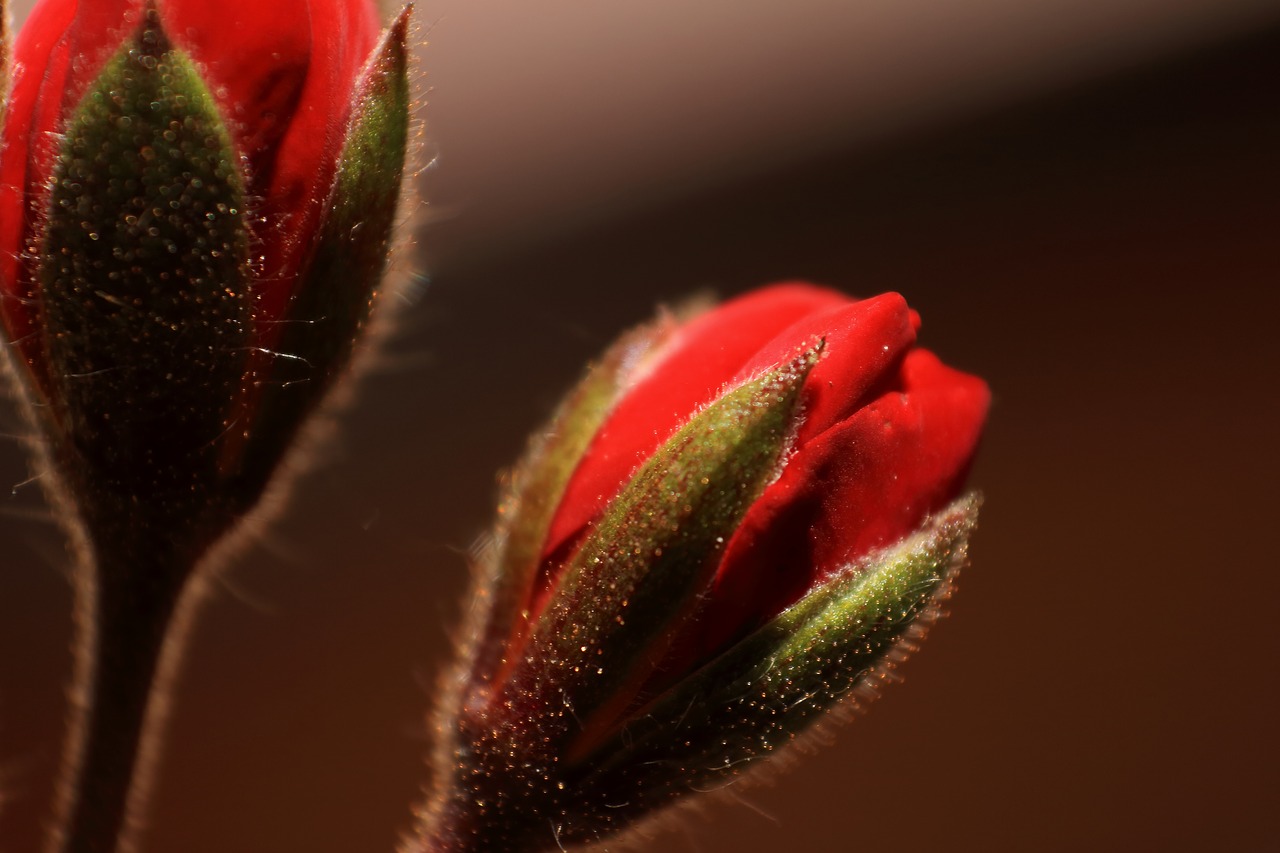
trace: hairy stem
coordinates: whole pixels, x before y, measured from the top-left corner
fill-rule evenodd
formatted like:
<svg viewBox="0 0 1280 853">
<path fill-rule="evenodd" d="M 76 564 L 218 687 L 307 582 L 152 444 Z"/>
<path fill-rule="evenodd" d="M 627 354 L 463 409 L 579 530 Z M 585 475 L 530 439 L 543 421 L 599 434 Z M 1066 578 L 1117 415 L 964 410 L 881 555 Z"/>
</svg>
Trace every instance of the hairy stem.
<svg viewBox="0 0 1280 853">
<path fill-rule="evenodd" d="M 76 653 L 70 719 L 55 825 L 48 844 L 49 853 L 129 853 L 135 851 L 168 714 L 170 684 L 180 665 L 191 618 L 198 602 L 198 584 L 188 582 L 201 549 L 176 549 L 165 531 L 153 536 L 136 535 L 139 531 L 114 527 L 119 536 L 98 539 L 103 544 L 86 549 L 89 558 L 81 561 L 76 581 Z"/>
</svg>

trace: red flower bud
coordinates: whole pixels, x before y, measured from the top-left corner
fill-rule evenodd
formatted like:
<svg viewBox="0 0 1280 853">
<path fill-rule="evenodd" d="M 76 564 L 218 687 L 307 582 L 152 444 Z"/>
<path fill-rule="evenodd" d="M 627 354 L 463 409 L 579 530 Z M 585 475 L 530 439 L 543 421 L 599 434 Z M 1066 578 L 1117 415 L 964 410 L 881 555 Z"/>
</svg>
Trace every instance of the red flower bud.
<svg viewBox="0 0 1280 853">
<path fill-rule="evenodd" d="M 876 549 L 899 541 L 959 495 L 985 419 L 990 394 L 982 380 L 946 367 L 931 353 L 914 347 L 920 319 L 897 293 L 856 301 L 832 291 L 798 284 L 773 287 L 734 301 L 691 321 L 653 357 L 655 364 L 622 395 L 575 472 L 550 526 L 542 572 L 553 573 L 556 555 L 581 536 L 637 464 L 653 452 L 690 415 L 723 391 L 784 361 L 809 341 L 825 339 L 825 353 L 805 382 L 804 411 L 784 471 L 748 511 L 719 564 L 697 640 L 686 647 L 697 660 L 778 613 L 819 582 Z"/>
<path fill-rule="evenodd" d="M 185 613 L 200 591 L 188 581 L 216 542 L 255 506 L 302 425 L 343 373 L 370 312 L 387 264 L 408 139 L 407 9 L 382 35 L 373 0 L 42 0 L 14 43 L 0 138 L 0 316 L 32 420 L 44 436 L 42 466 L 79 548 L 77 698 L 52 850 L 132 849 L 167 702 L 161 671 L 178 659 Z"/>
<path fill-rule="evenodd" d="M 278 337 L 279 323 L 313 245 L 319 221 L 328 205 L 352 111 L 356 106 L 361 72 L 377 43 L 381 27 L 373 0 L 287 0 L 265 3 L 240 0 L 236 3 L 166 0 L 162 10 L 166 26 L 204 69 L 206 78 L 219 101 L 240 153 L 247 159 L 247 193 L 262 200 L 255 214 L 255 236 L 262 241 L 256 315 L 262 347 L 269 348 Z"/>
<path fill-rule="evenodd" d="M 377 41 L 380 25 L 373 1 L 333 2 L 290 0 L 268 3 L 171 0 L 163 5 L 162 21 L 169 38 L 201 65 L 206 83 L 215 95 L 240 156 L 245 159 L 248 195 L 261 199 L 255 236 L 260 252 L 259 322 L 266 323 L 282 314 L 332 184 L 360 71 Z M 88 87 L 142 19 L 144 0 L 45 0 L 37 5 L 14 41 L 12 86 L 6 109 L 0 165 L 0 257 L 5 321 L 13 340 L 24 340 L 33 323 L 34 281 L 20 259 L 32 249 L 58 149 L 68 118 Z"/>
<path fill-rule="evenodd" d="M 345 365 L 383 273 L 405 154 L 407 118 L 406 16 L 383 35 L 373 0 L 284 0 L 268 3 L 185 0 L 42 0 L 16 38 L 0 148 L 0 319 L 38 399 L 52 444 L 70 446 L 87 479 L 117 480 L 148 464 L 144 450 L 182 431 L 190 440 L 154 463 L 181 474 L 174 489 L 234 493 L 241 510 L 252 504 L 302 421 Z"/>
<path fill-rule="evenodd" d="M 688 791 L 736 774 L 803 730 L 824 710 L 898 658 L 933 615 L 963 557 L 978 504 L 958 499 L 985 420 L 990 394 L 981 380 L 946 367 L 915 344 L 919 319 L 896 293 L 859 301 L 811 285 L 789 284 L 761 290 L 680 324 L 667 318 L 623 340 L 569 399 L 515 474 L 494 544 L 480 566 L 472 639 L 445 710 L 438 768 L 443 780 L 428 811 L 427 850 L 544 849 L 601 838 Z"/>
</svg>

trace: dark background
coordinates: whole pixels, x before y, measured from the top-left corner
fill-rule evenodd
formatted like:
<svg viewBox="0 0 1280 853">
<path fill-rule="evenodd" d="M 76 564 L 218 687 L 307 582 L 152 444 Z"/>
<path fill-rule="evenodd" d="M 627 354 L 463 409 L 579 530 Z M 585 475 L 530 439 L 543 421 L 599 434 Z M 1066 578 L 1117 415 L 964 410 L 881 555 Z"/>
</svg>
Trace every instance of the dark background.
<svg viewBox="0 0 1280 853">
<path fill-rule="evenodd" d="M 345 853 L 390 850 L 426 777 L 424 718 L 466 580 L 466 550 L 491 517 L 495 479 L 589 357 L 660 302 L 707 288 L 726 296 L 775 279 L 804 277 L 862 294 L 900 290 L 924 316 L 923 344 L 991 382 L 995 404 L 973 482 L 988 498 L 969 568 L 945 619 L 881 701 L 775 784 L 739 791 L 752 807 L 722 800 L 651 840 L 651 850 L 1263 850 L 1278 846 L 1276 476 L 1280 246 L 1280 25 L 1260 23 L 1015 98 L 971 106 L 868 139 L 843 136 L 715 181 L 688 179 L 538 219 L 502 217 L 501 192 L 469 203 L 450 167 L 445 135 L 428 128 L 428 150 L 444 156 L 422 179 L 427 204 L 407 267 L 421 271 L 390 341 L 333 441 L 283 518 L 227 577 L 201 620 L 181 687 L 148 848 L 159 853 Z M 57 762 L 70 637 L 66 555 L 33 484 L 0 493 L 0 849 L 36 851 Z M 0 482 L 27 479 L 19 446 L 0 443 Z M 430 30 L 433 43 L 447 39 L 447 20 Z"/>
</svg>

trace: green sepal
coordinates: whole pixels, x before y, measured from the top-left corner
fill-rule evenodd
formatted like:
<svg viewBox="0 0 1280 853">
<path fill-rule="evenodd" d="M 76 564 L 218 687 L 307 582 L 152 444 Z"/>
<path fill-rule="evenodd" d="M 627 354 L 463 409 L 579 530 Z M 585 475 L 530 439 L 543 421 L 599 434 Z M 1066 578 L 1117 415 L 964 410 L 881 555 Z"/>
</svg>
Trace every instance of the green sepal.
<svg viewBox="0 0 1280 853">
<path fill-rule="evenodd" d="M 583 829 L 564 840 L 589 840 L 606 834 L 689 793 L 721 788 L 797 738 L 839 705 L 852 706 L 873 697 L 877 676 L 905 656 L 938 614 L 938 604 L 950 593 L 954 577 L 966 561 L 968 537 L 975 526 L 980 500 L 972 495 L 958 500 L 897 546 L 839 574 L 628 719 L 615 738 L 567 772 L 564 814 L 575 817 L 566 825 Z"/>
<path fill-rule="evenodd" d="M 170 44 L 152 7 L 138 31 L 105 66 L 71 116 L 55 164 L 48 213 L 41 234 L 37 276 L 52 398 L 49 413 L 60 459 L 87 514 L 151 512 L 178 519 L 209 512 L 216 486 L 218 442 L 228 429 L 228 409 L 241 383 L 250 340 L 249 239 L 239 162 L 213 97 L 190 58 Z"/>
<path fill-rule="evenodd" d="M 574 471 L 637 368 L 668 339 L 675 326 L 665 314 L 653 322 L 632 331 L 617 341 L 585 375 L 558 407 L 547 427 L 533 438 L 520 463 L 509 476 L 498 511 L 498 527 L 480 559 L 475 597 L 483 621 L 474 628 L 473 648 L 468 666 L 474 689 L 484 689 L 484 683 L 505 667 L 507 649 L 517 647 L 529 624 L 529 606 L 548 529 Z"/>
<path fill-rule="evenodd" d="M 383 37 L 356 88 L 354 105 L 325 215 L 314 238 L 314 248 L 292 298 L 265 377 L 260 400 L 249 415 L 252 425 L 240 464 L 239 490 L 246 503 L 254 503 L 304 420 L 347 367 L 355 344 L 369 320 L 390 254 L 407 151 L 411 97 L 408 69 L 407 33 L 411 8 L 407 6 Z"/>
<path fill-rule="evenodd" d="M 726 392 L 694 416 L 642 465 L 608 506 L 562 572 L 523 647 L 513 649 L 514 667 L 499 674 L 490 692 L 479 690 L 442 719 L 437 769 L 447 777 L 430 806 L 431 850 L 539 850 L 553 847 L 547 830 L 577 818 L 564 806 L 574 792 L 562 783 L 575 751 L 589 749 L 597 732 L 609 733 L 611 716 L 628 708 L 637 688 L 652 672 L 668 640 L 691 615 L 741 517 L 778 472 L 797 423 L 804 381 L 821 354 L 821 340 L 788 363 Z"/>
<path fill-rule="evenodd" d="M 795 428 L 803 383 L 823 348 L 820 341 L 788 363 L 723 394 L 695 416 L 648 459 L 614 499 L 565 568 L 535 626 L 523 658 L 503 689 L 503 702 L 562 757 L 585 748 L 625 709 L 658 663 L 674 631 L 688 619 L 712 579 L 723 550 L 749 507 L 776 475 Z"/>
</svg>

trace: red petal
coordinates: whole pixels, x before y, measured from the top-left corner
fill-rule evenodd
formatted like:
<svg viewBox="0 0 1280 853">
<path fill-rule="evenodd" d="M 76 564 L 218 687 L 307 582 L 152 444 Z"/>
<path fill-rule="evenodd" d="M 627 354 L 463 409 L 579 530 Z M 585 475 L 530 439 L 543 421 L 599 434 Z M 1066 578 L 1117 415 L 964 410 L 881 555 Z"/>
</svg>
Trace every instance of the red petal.
<svg viewBox="0 0 1280 853">
<path fill-rule="evenodd" d="M 28 360 L 39 349 L 34 337 L 34 302 L 30 275 L 19 263 L 33 231 L 32 210 L 41 210 L 65 118 L 129 31 L 137 23 L 141 0 L 101 0 L 79 4 L 72 0 L 46 0 L 35 7 L 14 41 L 11 87 L 5 109 L 0 156 L 0 309 L 10 340 L 18 341 Z"/>
<path fill-rule="evenodd" d="M 847 305 L 849 298 L 836 292 L 803 284 L 777 285 L 728 302 L 692 320 L 671 338 L 659 360 L 626 394 L 602 428 L 570 482 L 549 531 L 544 556 L 558 550 L 597 515 L 643 461 L 698 409 L 712 400 L 766 342 L 800 318 L 834 306 Z"/>
<path fill-rule="evenodd" d="M 928 351 L 913 350 L 902 363 L 900 389 L 890 390 L 796 452 L 779 478 L 752 507 L 728 547 L 696 638 L 686 643 L 691 665 L 774 616 L 823 578 L 878 549 L 897 542 L 917 528 L 926 515 L 939 510 L 958 495 L 978 442 L 990 398 L 983 381 L 947 367 Z"/>
<path fill-rule="evenodd" d="M 165 5 L 163 24 L 171 40 L 187 52 L 198 63 L 217 100 L 241 155 L 249 160 L 249 177 L 254 194 L 264 194 L 274 170 L 279 145 L 299 104 L 312 62 L 311 12 L 309 0 L 274 0 L 252 4 L 252 11 L 227 9 L 244 3 L 170 2 Z"/>
<path fill-rule="evenodd" d="M 902 355 L 914 344 L 918 318 L 898 293 L 888 293 L 860 301 L 843 300 L 840 304 L 807 315 L 784 330 L 768 343 L 744 366 L 738 378 L 743 379 L 772 368 L 793 357 L 797 348 L 819 338 L 827 340 L 825 352 L 806 383 L 805 419 L 797 436 L 797 444 L 802 445 L 844 418 L 866 402 L 869 394 L 879 394 L 885 381 L 894 381 Z"/>
<path fill-rule="evenodd" d="M 312 237 L 329 198 L 354 101 L 355 88 L 362 69 L 375 48 L 380 32 L 379 15 L 372 0 L 358 0 L 345 3 L 313 2 L 311 6 L 311 68 L 291 122 L 281 142 L 261 212 L 266 220 L 262 281 L 266 286 L 259 289 L 258 316 L 263 323 L 271 324 L 282 315 L 298 271 L 312 245 Z M 264 346 L 270 347 L 271 341 L 264 338 Z"/>
</svg>

